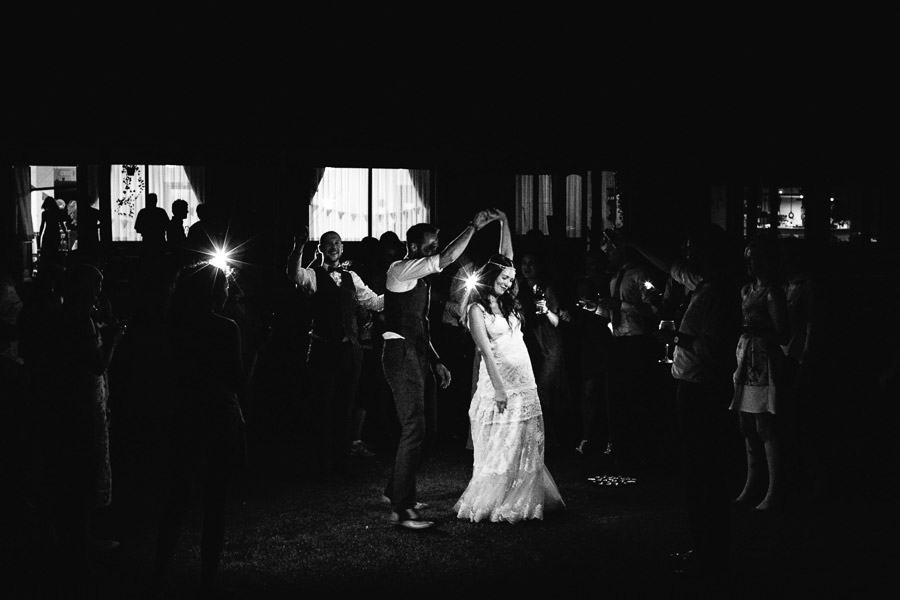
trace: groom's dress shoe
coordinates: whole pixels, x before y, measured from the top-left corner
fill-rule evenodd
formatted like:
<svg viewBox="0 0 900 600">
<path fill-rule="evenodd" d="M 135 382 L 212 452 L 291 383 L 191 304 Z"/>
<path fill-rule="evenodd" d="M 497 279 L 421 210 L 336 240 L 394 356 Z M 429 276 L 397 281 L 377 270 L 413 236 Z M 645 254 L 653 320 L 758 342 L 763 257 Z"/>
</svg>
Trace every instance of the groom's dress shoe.
<svg viewBox="0 0 900 600">
<path fill-rule="evenodd" d="M 419 511 L 424 510 L 430 508 L 429 504 L 422 502 L 416 502 L 414 506 L 414 510 Z M 387 496 L 383 494 L 381 500 L 383 504 L 391 504 L 391 499 Z"/>
<path fill-rule="evenodd" d="M 423 519 L 415 509 L 405 509 L 398 512 L 392 512 L 390 518 L 391 523 L 397 526 L 415 530 L 425 529 L 432 527 L 435 523 Z"/>
</svg>

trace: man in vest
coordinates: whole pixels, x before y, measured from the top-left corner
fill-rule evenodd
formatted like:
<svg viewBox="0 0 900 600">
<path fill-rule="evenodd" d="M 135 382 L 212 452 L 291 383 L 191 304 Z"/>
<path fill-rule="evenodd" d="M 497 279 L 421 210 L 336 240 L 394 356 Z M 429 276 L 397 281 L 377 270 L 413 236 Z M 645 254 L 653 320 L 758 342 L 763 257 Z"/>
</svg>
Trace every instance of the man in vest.
<svg viewBox="0 0 900 600">
<path fill-rule="evenodd" d="M 430 527 L 435 523 L 423 519 L 419 511 L 426 506 L 416 501 L 416 473 L 422 461 L 427 430 L 433 431 L 435 424 L 435 376 L 443 389 L 450 385 L 450 375 L 431 343 L 429 329 L 430 285 L 425 278 L 444 269 L 459 258 L 476 232 L 499 217 L 499 212 L 486 210 L 478 213 L 466 228 L 444 250 L 439 252 L 438 228 L 426 223 L 415 224 L 406 233 L 407 254 L 405 258 L 391 264 L 386 276 L 384 342 L 382 360 L 385 376 L 393 395 L 401 430 L 394 466 L 390 471 L 384 493 L 392 506 L 391 523 L 416 531 Z"/>
<path fill-rule="evenodd" d="M 310 381 L 308 402 L 313 407 L 316 457 L 315 470 L 317 476 L 325 478 L 333 469 L 341 467 L 350 450 L 350 417 L 357 387 L 363 355 L 357 332 L 357 305 L 380 313 L 384 307 L 384 297 L 371 290 L 356 273 L 345 268 L 341 263 L 343 248 L 341 237 L 334 231 L 325 232 L 320 238 L 315 262 L 322 262 L 317 266 L 303 268 L 300 264 L 303 249 L 308 239 L 308 231 L 305 227 L 295 238 L 295 245 L 288 258 L 287 275 L 310 300 L 312 319 L 307 364 Z"/>
</svg>

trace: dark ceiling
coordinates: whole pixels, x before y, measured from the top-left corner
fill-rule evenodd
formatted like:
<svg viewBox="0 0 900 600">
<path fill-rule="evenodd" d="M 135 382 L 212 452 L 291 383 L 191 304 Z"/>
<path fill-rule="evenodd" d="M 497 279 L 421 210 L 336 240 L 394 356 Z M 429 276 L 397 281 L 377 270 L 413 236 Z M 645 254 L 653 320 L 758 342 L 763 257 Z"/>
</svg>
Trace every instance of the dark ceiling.
<svg viewBox="0 0 900 600">
<path fill-rule="evenodd" d="M 865 170 L 896 166 L 898 132 L 895 41 L 873 35 L 863 40 L 771 26 L 739 30 L 731 20 L 685 29 L 663 19 L 652 28 L 639 21 L 577 13 L 543 15 L 406 14 L 397 20 L 387 9 L 370 20 L 300 12 L 289 14 L 259 5 L 207 2 L 174 12 L 150 4 L 143 10 L 75 7 L 17 19 L 41 29 L 40 37 L 21 31 L 10 39 L 8 81 L 13 81 L 4 129 L 9 160 L 21 162 L 160 161 L 279 161 L 339 165 L 401 165 L 479 164 L 537 168 L 587 165 L 613 168 L 643 162 L 725 173 L 847 168 Z"/>
</svg>

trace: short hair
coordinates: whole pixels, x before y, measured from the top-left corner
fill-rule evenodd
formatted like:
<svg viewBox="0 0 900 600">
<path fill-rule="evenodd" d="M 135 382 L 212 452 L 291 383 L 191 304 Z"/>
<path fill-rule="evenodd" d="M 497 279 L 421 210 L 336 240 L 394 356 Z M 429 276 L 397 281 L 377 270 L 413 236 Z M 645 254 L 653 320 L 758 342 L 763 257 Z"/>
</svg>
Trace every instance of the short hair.
<svg viewBox="0 0 900 600">
<path fill-rule="evenodd" d="M 158 195 L 155 193 L 148 193 L 146 199 L 147 206 L 148 205 L 156 205 L 158 202 Z"/>
<path fill-rule="evenodd" d="M 320 245 L 324 241 L 325 237 L 330 235 L 334 235 L 338 236 L 340 242 L 341 241 L 342 243 L 342 239 L 340 239 L 340 235 L 337 232 L 333 231 L 326 231 L 320 236 L 319 241 Z"/>
<path fill-rule="evenodd" d="M 175 212 L 176 208 L 180 207 L 184 207 L 183 208 L 186 213 L 188 209 L 188 202 L 182 199 L 176 199 L 172 204 L 173 213 Z"/>
<path fill-rule="evenodd" d="M 433 225 L 428 223 L 419 223 L 414 225 L 407 230 L 406 237 L 407 244 L 414 244 L 421 245 L 424 239 L 427 234 L 438 234 L 439 229 Z"/>
</svg>

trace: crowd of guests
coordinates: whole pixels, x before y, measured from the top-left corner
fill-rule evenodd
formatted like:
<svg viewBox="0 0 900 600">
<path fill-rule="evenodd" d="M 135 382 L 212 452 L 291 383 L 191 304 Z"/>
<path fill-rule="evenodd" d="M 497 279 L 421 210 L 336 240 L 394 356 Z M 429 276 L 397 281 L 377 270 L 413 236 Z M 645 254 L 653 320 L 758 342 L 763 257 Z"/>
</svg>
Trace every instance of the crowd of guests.
<svg viewBox="0 0 900 600">
<path fill-rule="evenodd" d="M 164 448 L 165 463 L 153 587 L 163 590 L 183 519 L 195 485 L 200 485 L 204 523 L 201 545 L 201 579 L 203 590 L 213 590 L 225 533 L 224 515 L 228 486 L 244 459 L 244 420 L 238 395 L 248 387 L 262 339 L 247 332 L 251 318 L 241 315 L 233 270 L 226 264 L 214 264 L 208 250 L 226 234 L 207 219 L 193 242 L 170 226 L 171 243 L 164 235 L 145 240 L 138 267 L 132 275 L 133 298 L 127 311 L 115 302 L 108 283 L 109 262 L 97 253 L 51 241 L 51 230 L 63 230 L 48 216 L 33 276 L 18 284 L 4 268 L 0 301 L 0 387 L 3 391 L 3 478 L 12 484 L 13 511 L 6 511 L 10 546 L 20 548 L 11 558 L 18 580 L 32 580 L 36 597 L 84 597 L 97 588 L 92 557 L 118 547 L 111 515 L 116 496 L 111 423 L 117 401 L 113 380 L 126 331 L 158 335 L 170 392 L 157 400 L 167 414 Z"/>
<path fill-rule="evenodd" d="M 312 476 L 323 480 L 343 471 L 349 461 L 384 454 L 397 457 L 382 497 L 397 524 L 413 529 L 430 527 L 415 493 L 415 470 L 425 456 L 440 447 L 472 450 L 485 461 L 486 432 L 474 431 L 469 408 L 480 385 L 501 414 L 508 405 L 495 394 L 502 381 L 481 361 L 498 335 L 522 335 L 522 353 L 529 360 L 541 415 L 542 456 L 594 457 L 620 470 L 660 467 L 681 456 L 693 549 L 680 558 L 695 568 L 721 570 L 727 568 L 732 503 L 765 512 L 780 509 L 798 489 L 811 496 L 825 491 L 829 447 L 814 405 L 821 373 L 821 295 L 802 242 L 761 232 L 740 249 L 719 227 L 692 227 L 673 248 L 653 244 L 653 239 L 611 231 L 581 251 L 535 232 L 482 257 L 469 242 L 496 220 L 509 236 L 504 214 L 483 210 L 447 249 L 439 250 L 436 228 L 424 225 L 402 240 L 392 232 L 363 240 L 346 253 L 339 232 L 327 232 L 310 244 L 306 228 L 298 231 L 285 266 L 284 277 L 303 295 L 310 327 L 302 395 L 314 427 Z M 34 281 L 22 289 L 5 276 L 2 288 L 2 388 L 18 400 L 4 403 L 9 476 L 21 481 L 20 512 L 43 524 L 48 560 L 72 583 L 88 571 L 89 548 L 114 549 L 116 541 L 98 537 L 92 522 L 114 499 L 110 455 L 110 367 L 127 327 L 104 291 L 104 261 L 93 255 L 70 251 L 67 256 L 43 255 Z M 164 333 L 174 374 L 169 478 L 155 559 L 155 586 L 163 588 L 193 484 L 201 483 L 204 520 L 201 549 L 203 586 L 213 588 L 225 535 L 224 510 L 230 480 L 247 461 L 247 440 L 242 395 L 252 381 L 265 330 L 237 299 L 236 273 L 197 250 L 224 240 L 224 227 L 211 208 L 189 232 L 178 226 L 186 205 L 171 219 L 139 219 L 149 255 L 169 258 L 142 274 L 160 294 L 145 294 Z M 746 485 L 737 493 L 729 487 L 731 434 L 742 436 L 746 459 Z M 466 300 L 466 276 L 476 271 L 493 273 L 494 291 L 475 303 Z M 459 511 L 474 520 L 493 513 L 480 507 L 480 492 L 460 499 Z M 421 335 L 423 346 L 407 356 L 398 340 Z M 414 276 L 396 269 L 403 258 L 418 266 Z M 660 320 L 674 321 L 674 330 L 659 330 Z M 667 344 L 675 349 L 669 363 L 662 360 Z M 885 386 L 895 379 L 896 366 L 885 374 Z M 420 402 L 431 391 L 435 402 Z"/>
</svg>

